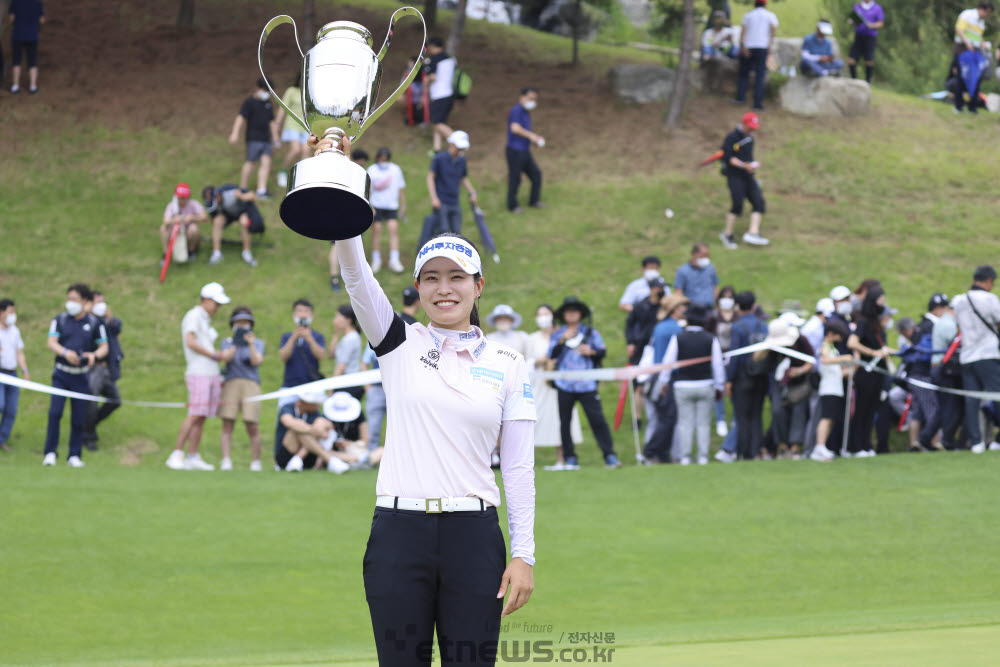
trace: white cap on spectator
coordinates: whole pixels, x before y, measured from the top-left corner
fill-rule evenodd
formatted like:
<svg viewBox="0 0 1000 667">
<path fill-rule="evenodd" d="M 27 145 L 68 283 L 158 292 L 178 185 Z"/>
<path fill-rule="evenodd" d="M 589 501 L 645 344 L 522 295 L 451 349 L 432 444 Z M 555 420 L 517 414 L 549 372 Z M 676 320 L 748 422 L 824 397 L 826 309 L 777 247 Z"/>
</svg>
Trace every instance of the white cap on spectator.
<svg viewBox="0 0 1000 667">
<path fill-rule="evenodd" d="M 817 302 L 815 312 L 824 316 L 831 316 L 835 311 L 835 306 L 833 300 L 830 298 L 822 298 Z"/>
<path fill-rule="evenodd" d="M 850 298 L 852 291 L 847 287 L 842 285 L 838 285 L 831 290 L 829 297 L 834 301 L 840 301 Z"/>
<path fill-rule="evenodd" d="M 201 297 L 204 298 L 210 299 L 221 305 L 224 305 L 230 303 L 230 298 L 225 294 L 223 286 L 217 282 L 212 282 L 205 285 L 201 290 Z"/>
<path fill-rule="evenodd" d="M 778 317 L 790 326 L 798 328 L 805 324 L 805 320 L 793 312 L 784 312 Z"/>
<path fill-rule="evenodd" d="M 470 142 L 469 135 L 464 131 L 459 130 L 451 133 L 446 141 L 461 150 L 467 150 L 470 146 Z"/>
<path fill-rule="evenodd" d="M 322 405 L 326 399 L 326 393 L 319 391 L 313 392 L 306 392 L 298 395 L 298 400 L 304 403 L 308 403 L 318 405 Z"/>
<path fill-rule="evenodd" d="M 821 34 L 828 36 L 833 35 L 833 28 L 829 21 L 821 20 L 817 23 L 817 27 Z"/>
</svg>

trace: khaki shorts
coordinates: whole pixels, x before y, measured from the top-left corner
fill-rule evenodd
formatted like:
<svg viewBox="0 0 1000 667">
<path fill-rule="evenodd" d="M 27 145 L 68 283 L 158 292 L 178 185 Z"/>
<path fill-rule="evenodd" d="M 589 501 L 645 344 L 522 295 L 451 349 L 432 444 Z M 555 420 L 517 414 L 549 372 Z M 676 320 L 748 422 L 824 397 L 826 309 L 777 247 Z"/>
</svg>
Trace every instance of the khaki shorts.
<svg viewBox="0 0 1000 667">
<path fill-rule="evenodd" d="M 243 422 L 258 423 L 261 410 L 261 402 L 248 402 L 244 399 L 260 395 L 260 385 L 252 380 L 241 378 L 237 378 L 225 382 L 222 387 L 221 398 L 221 404 L 218 414 L 222 419 L 235 420 L 242 414 Z"/>
</svg>

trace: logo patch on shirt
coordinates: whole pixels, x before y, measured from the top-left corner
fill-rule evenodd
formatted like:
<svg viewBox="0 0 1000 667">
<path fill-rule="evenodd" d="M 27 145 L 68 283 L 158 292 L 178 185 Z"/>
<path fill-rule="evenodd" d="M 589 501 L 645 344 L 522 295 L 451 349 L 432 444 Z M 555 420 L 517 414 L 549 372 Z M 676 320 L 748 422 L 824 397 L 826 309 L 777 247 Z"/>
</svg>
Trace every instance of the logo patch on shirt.
<svg viewBox="0 0 1000 667">
<path fill-rule="evenodd" d="M 471 367 L 470 371 L 473 381 L 486 385 L 497 391 L 500 389 L 503 383 L 504 373 L 502 372 L 482 367 Z"/>
<path fill-rule="evenodd" d="M 440 354 L 437 349 L 432 349 L 428 351 L 427 355 L 430 360 L 435 362 L 439 360 Z"/>
<path fill-rule="evenodd" d="M 523 391 L 522 389 L 523 398 L 533 400 L 533 395 L 532 388 L 530 383 L 523 383 Z"/>
<path fill-rule="evenodd" d="M 514 351 L 507 350 L 500 348 L 496 350 L 499 355 L 507 356 L 513 359 L 517 359 L 517 355 Z"/>
<path fill-rule="evenodd" d="M 428 350 L 427 356 L 421 356 L 420 361 L 424 363 L 426 366 L 437 370 L 438 366 L 437 362 L 440 357 L 439 351 L 435 349 Z"/>
<path fill-rule="evenodd" d="M 471 340 L 476 338 L 478 334 L 474 331 L 462 332 L 459 335 L 459 340 Z"/>
<path fill-rule="evenodd" d="M 485 338 L 473 352 L 473 357 L 477 359 L 483 351 L 487 344 Z"/>
</svg>

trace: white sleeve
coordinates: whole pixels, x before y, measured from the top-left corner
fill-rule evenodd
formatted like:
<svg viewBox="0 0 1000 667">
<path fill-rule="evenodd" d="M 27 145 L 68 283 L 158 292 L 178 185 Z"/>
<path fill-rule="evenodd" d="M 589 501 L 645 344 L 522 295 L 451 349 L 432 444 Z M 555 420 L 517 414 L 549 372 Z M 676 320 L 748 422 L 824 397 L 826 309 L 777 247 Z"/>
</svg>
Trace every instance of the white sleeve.
<svg viewBox="0 0 1000 667">
<path fill-rule="evenodd" d="M 373 347 L 377 347 L 384 339 L 395 316 L 390 302 L 376 279 L 366 259 L 361 235 L 350 239 L 337 241 L 336 244 L 342 277 L 358 322 Z"/>
<path fill-rule="evenodd" d="M 534 422 L 526 420 L 502 421 L 500 436 L 501 471 L 506 499 L 509 528 L 511 558 L 519 557 L 530 565 L 535 565 L 533 536 L 535 507 L 534 462 Z"/>
<path fill-rule="evenodd" d="M 712 359 L 711 363 L 715 390 L 723 390 L 726 382 L 726 372 L 722 354 L 721 345 L 718 338 L 713 337 L 712 348 Z"/>
<path fill-rule="evenodd" d="M 668 344 L 662 364 L 673 364 L 677 362 L 678 352 L 677 335 L 674 335 Z M 662 379 L 663 383 L 668 383 L 674 369 L 669 369 L 662 371 Z"/>
</svg>

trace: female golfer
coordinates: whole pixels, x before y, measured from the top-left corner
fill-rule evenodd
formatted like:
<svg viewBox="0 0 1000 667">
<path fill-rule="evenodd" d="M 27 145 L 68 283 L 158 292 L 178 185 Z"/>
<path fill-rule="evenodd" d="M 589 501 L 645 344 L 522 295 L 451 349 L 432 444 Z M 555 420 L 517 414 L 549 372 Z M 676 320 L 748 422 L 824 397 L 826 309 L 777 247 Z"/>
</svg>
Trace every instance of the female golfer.
<svg viewBox="0 0 1000 667">
<path fill-rule="evenodd" d="M 367 262 L 361 236 L 337 242 L 342 277 L 358 319 L 379 360 L 387 406 L 386 445 L 377 480 L 375 512 L 363 564 L 364 580 L 380 664 L 393 667 L 430 665 L 435 630 L 442 665 L 495 664 L 501 617 L 525 605 L 533 589 L 534 515 L 533 433 L 535 410 L 527 365 L 521 354 L 486 339 L 478 325 L 477 301 L 485 286 L 479 253 L 469 241 L 457 235 L 442 235 L 428 241 L 417 253 L 413 278 L 430 325 L 406 324 L 397 316 Z M 497 517 L 500 495 L 490 464 L 490 454 L 499 441 L 507 500 L 512 558 L 505 568 L 505 545 Z M 344 140 L 339 148 L 350 155 L 350 142 Z M 317 148 L 331 147 L 331 140 L 322 140 Z"/>
</svg>

